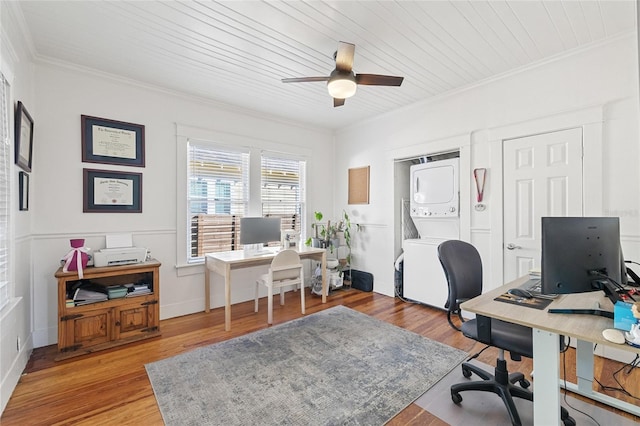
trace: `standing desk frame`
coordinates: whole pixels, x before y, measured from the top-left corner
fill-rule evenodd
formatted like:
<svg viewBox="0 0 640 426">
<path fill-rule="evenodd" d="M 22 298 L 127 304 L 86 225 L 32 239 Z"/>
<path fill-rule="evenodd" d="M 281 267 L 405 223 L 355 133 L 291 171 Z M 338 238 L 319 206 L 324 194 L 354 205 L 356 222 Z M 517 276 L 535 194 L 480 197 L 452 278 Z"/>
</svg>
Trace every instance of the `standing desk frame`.
<svg viewBox="0 0 640 426">
<path fill-rule="evenodd" d="M 493 300 L 508 290 L 519 286 L 529 279 L 522 277 L 461 304 L 462 309 L 479 315 L 529 327 L 533 329 L 533 367 L 536 375 L 533 381 L 534 401 L 534 424 L 560 425 L 560 388 L 563 384 L 560 380 L 560 335 L 573 337 L 577 340 L 576 353 L 576 366 L 577 384 L 567 383 L 568 390 L 633 414 L 640 417 L 640 407 L 617 399 L 593 390 L 594 345 L 604 345 L 628 351 L 633 354 L 640 354 L 640 349 L 625 344 L 621 345 L 614 344 L 604 339 L 601 332 L 605 329 L 613 328 L 613 319 L 598 316 L 569 314 L 551 314 L 544 310 L 540 310 Z M 602 291 L 586 293 L 561 295 L 550 304 L 547 308 L 592 308 L 597 304 L 606 310 L 613 310 L 612 304 Z"/>
</svg>

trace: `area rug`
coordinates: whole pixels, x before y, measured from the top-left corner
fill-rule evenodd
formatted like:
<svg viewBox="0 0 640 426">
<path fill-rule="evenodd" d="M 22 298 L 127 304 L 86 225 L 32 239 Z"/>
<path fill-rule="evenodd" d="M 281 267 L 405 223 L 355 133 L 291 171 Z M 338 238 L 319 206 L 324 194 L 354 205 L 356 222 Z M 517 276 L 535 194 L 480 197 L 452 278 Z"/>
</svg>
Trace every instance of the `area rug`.
<svg viewBox="0 0 640 426">
<path fill-rule="evenodd" d="M 145 365 L 164 421 L 168 425 L 382 425 L 411 403 L 465 359 L 466 353 L 342 306 L 338 306 L 298 319 L 153 363 Z"/>
</svg>

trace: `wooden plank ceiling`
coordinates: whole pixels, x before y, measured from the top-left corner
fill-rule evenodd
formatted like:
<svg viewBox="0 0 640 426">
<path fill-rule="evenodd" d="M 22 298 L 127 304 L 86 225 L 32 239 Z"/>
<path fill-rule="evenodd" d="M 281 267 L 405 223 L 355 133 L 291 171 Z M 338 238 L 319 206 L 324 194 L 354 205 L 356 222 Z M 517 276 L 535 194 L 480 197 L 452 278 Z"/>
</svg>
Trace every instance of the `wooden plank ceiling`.
<svg viewBox="0 0 640 426">
<path fill-rule="evenodd" d="M 477 1 L 265 1 L 28 1 L 20 3 L 36 60 L 71 64 L 181 92 L 321 127 L 334 129 L 492 78 L 635 30 L 635 0 L 567 1 Z M 282 84 L 282 77 L 327 76 L 335 66 L 333 56 L 339 40 L 356 44 L 354 67 L 356 73 L 390 74 L 406 77 L 401 87 L 359 86 L 356 95 L 342 107 L 334 108 L 324 82 Z"/>
</svg>

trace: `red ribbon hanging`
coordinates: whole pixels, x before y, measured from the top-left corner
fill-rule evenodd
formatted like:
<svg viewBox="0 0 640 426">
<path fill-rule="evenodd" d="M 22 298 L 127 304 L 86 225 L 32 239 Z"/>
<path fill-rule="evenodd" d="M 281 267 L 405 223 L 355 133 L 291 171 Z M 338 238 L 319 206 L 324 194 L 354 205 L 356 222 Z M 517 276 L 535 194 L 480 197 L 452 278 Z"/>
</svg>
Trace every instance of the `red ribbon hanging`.
<svg viewBox="0 0 640 426">
<path fill-rule="evenodd" d="M 482 202 L 483 198 L 483 194 L 485 182 L 486 168 L 476 168 L 473 172 L 476 185 L 477 193 L 477 202 Z"/>
</svg>

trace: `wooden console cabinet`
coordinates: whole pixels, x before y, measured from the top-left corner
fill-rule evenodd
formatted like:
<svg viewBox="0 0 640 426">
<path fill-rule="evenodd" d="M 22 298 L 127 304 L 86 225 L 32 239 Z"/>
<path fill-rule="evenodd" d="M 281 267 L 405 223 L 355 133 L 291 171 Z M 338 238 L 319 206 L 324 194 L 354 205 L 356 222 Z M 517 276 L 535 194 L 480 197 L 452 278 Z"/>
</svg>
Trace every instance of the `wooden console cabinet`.
<svg viewBox="0 0 640 426">
<path fill-rule="evenodd" d="M 152 292 L 142 295 L 114 299 L 78 306 L 67 306 L 67 299 L 71 296 L 72 288 L 81 282 L 76 271 L 64 273 L 60 267 L 55 274 L 58 284 L 58 353 L 57 360 L 85 354 L 160 335 L 159 322 L 159 305 L 160 301 L 159 268 L 161 264 L 154 259 L 140 264 L 104 267 L 89 267 L 84 270 L 83 280 L 99 286 L 122 285 L 132 283 L 148 283 Z"/>
</svg>

